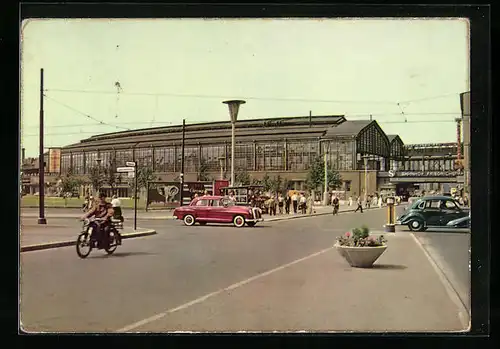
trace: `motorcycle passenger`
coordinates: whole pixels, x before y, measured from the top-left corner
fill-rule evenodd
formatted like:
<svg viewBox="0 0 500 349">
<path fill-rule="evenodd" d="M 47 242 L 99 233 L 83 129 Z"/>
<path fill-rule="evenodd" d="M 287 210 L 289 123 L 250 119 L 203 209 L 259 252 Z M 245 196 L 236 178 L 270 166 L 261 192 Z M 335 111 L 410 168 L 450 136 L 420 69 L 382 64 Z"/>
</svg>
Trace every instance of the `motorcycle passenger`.
<svg viewBox="0 0 500 349">
<path fill-rule="evenodd" d="M 110 218 L 113 217 L 114 211 L 111 203 L 107 202 L 105 193 L 99 193 L 99 199 L 92 209 L 92 210 L 86 213 L 82 218 L 82 220 L 93 216 L 102 220 L 93 222 L 93 237 L 100 241 L 104 243 L 106 248 L 109 244 L 109 238 Z"/>
<path fill-rule="evenodd" d="M 124 219 L 122 215 L 121 205 L 121 201 L 118 199 L 117 195 L 113 195 L 112 198 L 111 204 L 112 206 L 114 211 L 113 218 L 121 221 L 122 223 L 124 220 Z"/>
</svg>

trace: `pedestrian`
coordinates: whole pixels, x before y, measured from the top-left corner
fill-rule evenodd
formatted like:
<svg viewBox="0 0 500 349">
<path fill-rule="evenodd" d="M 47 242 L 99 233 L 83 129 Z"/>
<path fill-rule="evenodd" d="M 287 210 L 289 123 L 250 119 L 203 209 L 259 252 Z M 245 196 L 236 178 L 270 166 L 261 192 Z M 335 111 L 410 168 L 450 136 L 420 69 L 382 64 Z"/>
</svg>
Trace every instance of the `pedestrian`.
<svg viewBox="0 0 500 349">
<path fill-rule="evenodd" d="M 348 200 L 348 206 L 353 206 L 353 199 L 351 195 Z"/>
<path fill-rule="evenodd" d="M 275 200 L 273 196 L 272 196 L 267 200 L 266 200 L 265 204 L 268 210 L 270 216 L 276 215 L 276 204 Z"/>
<path fill-rule="evenodd" d="M 301 213 L 304 214 L 306 213 L 306 206 L 307 200 L 303 192 L 302 194 L 301 192 L 299 202 Z"/>
<path fill-rule="evenodd" d="M 333 215 L 337 215 L 339 210 L 339 199 L 337 195 L 334 195 L 333 199 L 332 200 L 333 211 Z"/>
<path fill-rule="evenodd" d="M 313 213 L 314 198 L 313 197 L 310 192 L 306 200 L 307 215 L 308 213 L 309 215 Z"/>
<path fill-rule="evenodd" d="M 379 196 L 378 199 L 378 207 L 381 208 L 382 208 L 382 196 Z"/>
<path fill-rule="evenodd" d="M 362 201 L 361 196 L 358 196 L 357 199 L 357 207 L 355 211 L 353 212 L 357 212 L 359 209 L 362 214 L 363 212 Z"/>
<path fill-rule="evenodd" d="M 291 197 L 288 195 L 286 195 L 285 202 L 285 210 L 286 214 L 290 214 Z"/>
<path fill-rule="evenodd" d="M 88 195 L 86 195 L 84 201 L 83 205 L 82 206 L 82 210 L 85 211 L 88 209 L 89 205 L 89 203 L 90 199 Z"/>
<path fill-rule="evenodd" d="M 271 215 L 277 216 L 276 215 L 276 210 L 277 204 L 275 196 L 271 196 L 270 201 L 270 209 Z"/>
<path fill-rule="evenodd" d="M 111 206 L 112 205 L 114 211 L 113 218 L 118 219 L 123 222 L 124 220 L 123 215 L 122 217 L 121 203 L 116 194 L 112 196 Z"/>
<path fill-rule="evenodd" d="M 278 198 L 278 202 L 279 214 L 281 215 L 283 214 L 284 200 L 284 199 L 281 193 L 279 193 Z"/>
<path fill-rule="evenodd" d="M 291 198 L 292 203 L 293 207 L 294 214 L 297 214 L 298 204 L 298 196 L 296 192 L 294 192 Z"/>
</svg>

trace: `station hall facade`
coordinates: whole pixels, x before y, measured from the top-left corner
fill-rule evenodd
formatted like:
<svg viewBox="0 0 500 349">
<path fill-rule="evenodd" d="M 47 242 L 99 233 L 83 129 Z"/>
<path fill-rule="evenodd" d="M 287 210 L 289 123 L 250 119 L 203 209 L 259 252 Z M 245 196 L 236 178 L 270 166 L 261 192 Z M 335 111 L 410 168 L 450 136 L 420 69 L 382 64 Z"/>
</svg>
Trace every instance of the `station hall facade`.
<svg viewBox="0 0 500 349">
<path fill-rule="evenodd" d="M 262 179 L 267 173 L 270 177 L 277 176 L 287 180 L 292 189 L 305 189 L 305 181 L 311 164 L 317 156 L 322 156 L 326 152 L 328 165 L 340 172 L 343 182 L 340 189 L 353 195 L 363 193 L 366 173 L 367 192 L 377 191 L 377 172 L 388 170 L 392 161 L 404 159 L 402 142 L 391 142 L 376 121 L 361 120 L 349 121 L 340 115 L 328 115 L 246 120 L 238 121 L 236 125 L 235 171 L 247 170 L 251 178 Z M 86 176 L 98 160 L 101 167 L 109 166 L 114 158 L 118 167 L 125 166 L 127 161 L 137 161 L 138 167 L 151 167 L 160 181 L 177 181 L 181 170 L 182 153 L 182 126 L 161 127 L 105 134 L 90 137 L 61 149 L 60 163 L 61 175 L 71 170 L 74 175 Z M 184 181 L 197 181 L 202 163 L 207 176 L 218 180 L 222 173 L 228 179 L 231 165 L 231 122 L 211 122 L 198 124 L 187 124 L 185 128 Z M 366 157 L 367 171 L 364 167 Z"/>
<path fill-rule="evenodd" d="M 267 173 L 271 178 L 278 176 L 288 181 L 289 189 L 303 190 L 310 166 L 316 157 L 327 158 L 328 166 L 338 171 L 342 178 L 342 186 L 336 190 L 344 192 L 347 197 L 364 194 L 365 182 L 368 194 L 386 189 L 397 193 L 397 186 L 408 187 L 408 181 L 391 175 L 395 171 L 414 170 L 425 163 L 432 164 L 433 168 L 443 170 L 453 159 L 456 144 L 450 143 L 449 154 L 438 154 L 438 164 L 428 156 L 415 158 L 411 153 L 414 149 L 404 144 L 399 136 L 386 134 L 375 120 L 347 120 L 343 115 L 325 115 L 241 120 L 236 123 L 235 172 L 244 170 L 254 179 L 262 179 Z M 136 161 L 139 167 L 151 167 L 158 181 L 173 182 L 178 181 L 181 170 L 182 152 L 182 126 L 168 126 L 96 135 L 60 149 L 59 176 L 69 172 L 86 178 L 95 165 L 106 167 L 113 163 L 117 167 L 126 166 L 126 161 Z M 184 171 L 184 182 L 199 181 L 201 167 L 205 176 L 212 179 L 229 178 L 231 162 L 231 122 L 185 124 Z M 131 195 L 125 173 L 121 175 L 116 186 L 119 196 L 127 197 Z"/>
</svg>

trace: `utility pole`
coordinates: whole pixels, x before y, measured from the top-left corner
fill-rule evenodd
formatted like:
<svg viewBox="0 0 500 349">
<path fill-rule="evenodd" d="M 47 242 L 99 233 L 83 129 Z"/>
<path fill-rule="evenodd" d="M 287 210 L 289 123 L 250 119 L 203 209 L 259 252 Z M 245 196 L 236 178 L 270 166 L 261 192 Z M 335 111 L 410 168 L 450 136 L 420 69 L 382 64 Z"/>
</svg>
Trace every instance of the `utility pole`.
<svg viewBox="0 0 500 349">
<path fill-rule="evenodd" d="M 183 204 L 183 200 L 184 182 L 184 168 L 185 148 L 185 119 L 183 119 L 182 130 L 182 136 L 181 157 L 181 163 L 180 184 L 180 206 L 184 205 Z"/>
<path fill-rule="evenodd" d="M 327 159 L 327 153 L 325 150 L 324 155 L 324 191 L 323 202 L 324 206 L 327 206 L 329 201 L 328 194 L 328 178 Z"/>
<path fill-rule="evenodd" d="M 44 152 L 44 108 L 43 104 L 44 98 L 43 92 L 44 88 L 44 72 L 43 67 L 40 71 L 40 110 L 39 133 L 39 215 L 38 224 L 46 224 L 46 221 L 44 207 L 44 182 L 45 184 L 44 176 L 44 172 L 45 168 L 44 163 L 45 163 Z"/>
<path fill-rule="evenodd" d="M 312 111 L 309 111 L 309 127 L 312 127 Z"/>
<path fill-rule="evenodd" d="M 134 161 L 134 169 L 135 167 L 134 174 L 135 185 L 134 202 L 134 230 L 137 230 L 137 206 L 138 186 L 138 163 L 135 159 Z M 135 153 L 135 148 L 134 150 L 134 155 Z"/>
</svg>

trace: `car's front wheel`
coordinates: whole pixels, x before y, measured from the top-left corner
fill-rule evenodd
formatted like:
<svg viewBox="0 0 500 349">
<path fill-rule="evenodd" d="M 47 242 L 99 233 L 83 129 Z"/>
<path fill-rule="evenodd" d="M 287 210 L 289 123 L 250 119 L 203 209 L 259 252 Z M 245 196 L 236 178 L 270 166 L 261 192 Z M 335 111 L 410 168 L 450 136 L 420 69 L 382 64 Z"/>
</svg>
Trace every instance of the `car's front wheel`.
<svg viewBox="0 0 500 349">
<path fill-rule="evenodd" d="M 425 229 L 423 221 L 419 219 L 414 219 L 409 222 L 408 226 L 411 231 L 422 231 Z"/>
<path fill-rule="evenodd" d="M 245 220 L 243 216 L 239 215 L 238 215 L 234 217 L 233 222 L 234 226 L 239 228 L 244 226 L 245 224 Z"/>
<path fill-rule="evenodd" d="M 195 221 L 195 220 L 194 216 L 193 216 L 189 214 L 187 215 L 185 215 L 183 219 L 184 223 L 186 226 L 190 226 L 194 225 Z"/>
</svg>

